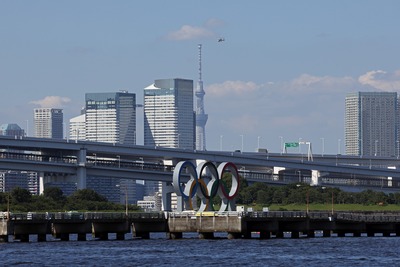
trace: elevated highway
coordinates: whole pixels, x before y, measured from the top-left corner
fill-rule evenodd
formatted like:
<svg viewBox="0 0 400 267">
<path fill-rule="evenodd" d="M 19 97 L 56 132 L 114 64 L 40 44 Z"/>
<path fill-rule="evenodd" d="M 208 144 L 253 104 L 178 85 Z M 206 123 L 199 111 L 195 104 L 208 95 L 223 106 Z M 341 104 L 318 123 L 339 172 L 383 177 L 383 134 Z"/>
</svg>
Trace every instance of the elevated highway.
<svg viewBox="0 0 400 267">
<path fill-rule="evenodd" d="M 20 138 L 0 137 L 0 170 L 21 170 L 38 172 L 43 176 L 62 175 L 76 177 L 78 188 L 86 188 L 86 176 L 112 177 L 141 180 L 152 180 L 168 182 L 172 182 L 172 172 L 175 165 L 181 161 L 192 161 L 233 162 L 238 168 L 240 173 L 250 182 L 261 181 L 261 182 L 285 184 L 295 182 L 308 182 L 315 185 L 366 187 L 383 188 L 397 190 L 400 186 L 399 158 L 359 157 L 340 155 L 313 155 L 313 161 L 308 160 L 307 155 L 252 152 L 208 151 L 198 151 L 157 147 L 139 146 L 128 146 L 116 144 L 81 141 L 32 138 Z M 277 167 L 284 171 L 279 173 L 273 170 Z"/>
</svg>

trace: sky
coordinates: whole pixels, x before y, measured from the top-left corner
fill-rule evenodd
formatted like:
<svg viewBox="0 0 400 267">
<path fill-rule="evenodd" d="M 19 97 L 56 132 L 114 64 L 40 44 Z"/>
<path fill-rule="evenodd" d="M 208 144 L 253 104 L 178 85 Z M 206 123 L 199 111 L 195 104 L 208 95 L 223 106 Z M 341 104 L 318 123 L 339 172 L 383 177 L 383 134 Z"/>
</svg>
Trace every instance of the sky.
<svg viewBox="0 0 400 267">
<path fill-rule="evenodd" d="M 362 91 L 400 91 L 400 15 L 400 1 L 394 0 L 331 0 L 291 0 L 254 0 L 250 1 L 228 0 L 170 0 L 103 1 L 99 0 L 55 0 L 0 0 L 0 123 L 17 123 L 33 137 L 33 109 L 39 107 L 63 108 L 66 127 L 70 118 L 77 116 L 84 105 L 85 92 L 113 92 L 124 90 L 135 93 L 139 104 L 143 104 L 143 89 L 158 79 L 178 78 L 193 79 L 195 86 L 199 78 L 198 44 L 202 44 L 202 77 L 205 93 L 205 111 L 208 116 L 206 127 L 206 150 L 233 150 L 254 151 L 258 148 L 265 148 L 272 152 L 281 152 L 282 142 L 310 142 L 314 154 L 344 154 L 344 104 L 347 93 Z M 143 115 L 138 115 L 138 144 L 143 144 Z M 306 153 L 308 146 L 302 145 L 300 149 L 292 148 L 287 151 Z M 218 42 L 218 38 L 224 38 L 225 42 Z"/>
</svg>

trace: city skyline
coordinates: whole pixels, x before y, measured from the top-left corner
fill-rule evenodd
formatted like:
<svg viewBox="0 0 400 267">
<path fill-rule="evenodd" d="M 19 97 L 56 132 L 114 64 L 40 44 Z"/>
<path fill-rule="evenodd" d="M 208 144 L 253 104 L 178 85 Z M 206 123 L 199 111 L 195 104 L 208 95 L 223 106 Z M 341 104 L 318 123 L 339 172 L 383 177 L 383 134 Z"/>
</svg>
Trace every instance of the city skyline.
<svg viewBox="0 0 400 267">
<path fill-rule="evenodd" d="M 198 44 L 202 44 L 202 55 L 205 109 L 208 115 L 206 131 L 207 150 L 235 150 L 254 151 L 259 147 L 268 149 L 272 152 L 280 152 L 282 142 L 308 141 L 312 143 L 314 153 L 336 154 L 344 151 L 344 119 L 346 94 L 353 92 L 380 91 L 396 92 L 400 91 L 400 73 L 398 49 L 400 38 L 396 28 L 400 21 L 396 12 L 400 7 L 399 1 L 339 1 L 331 2 L 309 1 L 254 1 L 247 3 L 236 1 L 204 1 L 197 3 L 178 1 L 144 1 L 111 3 L 104 1 L 89 1 L 73 4 L 68 1 L 42 1 L 37 3 L 10 1 L 0 3 L 0 33 L 3 37 L 0 43 L 0 89 L 8 94 L 0 100 L 0 123 L 16 123 L 33 137 L 33 108 L 50 107 L 63 109 L 65 122 L 79 115 L 84 103 L 84 93 L 126 90 L 136 94 L 138 104 L 143 104 L 143 90 L 152 80 L 166 78 L 182 78 L 197 81 L 198 71 Z M 138 109 L 138 144 L 143 144 L 142 111 Z M 149 17 L 158 19 L 147 24 Z M 225 42 L 218 42 L 218 38 L 224 38 Z M 300 151 L 306 153 L 306 147 L 302 147 Z M 294 153 L 298 150 L 287 150 Z"/>
</svg>

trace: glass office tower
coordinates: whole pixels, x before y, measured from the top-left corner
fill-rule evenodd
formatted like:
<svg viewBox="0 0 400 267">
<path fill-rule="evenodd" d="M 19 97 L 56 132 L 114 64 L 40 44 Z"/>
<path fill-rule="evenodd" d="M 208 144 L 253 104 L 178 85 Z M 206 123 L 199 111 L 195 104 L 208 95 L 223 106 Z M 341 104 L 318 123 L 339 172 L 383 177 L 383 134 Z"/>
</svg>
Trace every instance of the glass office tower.
<svg viewBox="0 0 400 267">
<path fill-rule="evenodd" d="M 122 92 L 108 93 L 87 93 L 85 98 L 86 122 L 85 132 L 86 136 L 86 140 L 102 142 L 128 144 L 136 144 L 136 95 L 123 90 Z"/>
<path fill-rule="evenodd" d="M 345 134 L 346 154 L 348 155 L 392 157 L 396 155 L 396 146 L 398 146 L 397 137 L 398 122 L 397 93 L 393 92 L 359 92 L 347 95 L 345 102 Z"/>
</svg>

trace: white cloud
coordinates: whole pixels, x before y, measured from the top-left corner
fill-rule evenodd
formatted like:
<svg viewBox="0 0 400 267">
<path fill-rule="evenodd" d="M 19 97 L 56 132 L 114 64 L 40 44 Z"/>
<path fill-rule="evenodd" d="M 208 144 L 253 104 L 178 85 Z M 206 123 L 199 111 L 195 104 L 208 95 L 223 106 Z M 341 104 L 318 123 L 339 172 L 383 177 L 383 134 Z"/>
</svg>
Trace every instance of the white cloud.
<svg viewBox="0 0 400 267">
<path fill-rule="evenodd" d="M 210 30 L 204 27 L 198 27 L 187 25 L 183 25 L 179 30 L 172 32 L 167 35 L 167 39 L 172 40 L 178 41 L 187 40 L 199 39 L 204 38 L 215 37 L 215 33 L 214 33 Z"/>
<path fill-rule="evenodd" d="M 45 98 L 38 100 L 31 101 L 30 103 L 33 104 L 37 105 L 43 108 L 61 108 L 63 107 L 71 101 L 70 98 L 66 97 L 56 96 L 46 96 Z"/>
<path fill-rule="evenodd" d="M 223 123 L 231 129 L 233 129 L 237 132 L 246 133 L 250 133 L 255 132 L 258 127 L 259 129 L 259 121 L 257 117 L 252 115 L 244 114 L 246 115 L 242 115 L 229 118 L 227 121 L 223 121 L 225 122 Z"/>
<path fill-rule="evenodd" d="M 338 139 L 342 140 L 341 149 L 344 149 L 344 135 L 345 101 L 346 95 L 351 92 L 389 90 L 400 89 L 400 71 L 388 73 L 384 71 L 371 71 L 357 77 L 344 76 L 338 77 L 303 74 L 291 80 L 268 82 L 261 82 L 232 80 L 210 85 L 205 88 L 206 94 L 206 111 L 209 115 L 209 120 L 206 129 L 214 129 L 208 140 L 216 147 L 220 146 L 220 135 L 224 136 L 222 143 L 224 149 L 240 149 L 240 135 L 244 135 L 244 150 L 251 150 L 257 146 L 257 140 L 260 135 L 262 142 L 261 146 L 276 151 L 280 150 L 280 135 L 286 141 L 298 140 L 298 138 L 312 142 L 314 147 L 321 151 L 321 138 L 323 138 L 327 149 L 336 152 L 338 148 Z"/>
<path fill-rule="evenodd" d="M 213 96 L 219 97 L 229 95 L 243 95 L 249 93 L 254 92 L 260 89 L 262 85 L 257 85 L 257 84 L 253 82 L 235 81 L 225 81 L 224 83 L 220 84 L 214 84 L 207 86 L 206 91 L 208 93 Z"/>
<path fill-rule="evenodd" d="M 387 91 L 400 91 L 400 70 L 395 71 L 391 73 L 381 70 L 372 70 L 374 71 L 370 71 L 363 75 L 361 75 L 358 79 L 359 82 L 364 85 L 368 85 L 380 90 Z"/>
<path fill-rule="evenodd" d="M 318 77 L 320 76 L 314 76 L 307 74 L 302 74 L 297 78 L 292 81 L 288 83 L 288 90 L 292 91 L 309 92 L 323 92 L 336 91 L 340 88 L 347 90 L 352 88 L 357 87 L 357 82 L 354 78 L 350 77 L 340 77 L 324 76 Z"/>
<path fill-rule="evenodd" d="M 213 28 L 215 27 L 219 27 L 224 25 L 224 24 L 221 20 L 213 18 L 206 20 L 205 26 L 208 28 L 213 27 Z"/>
</svg>

